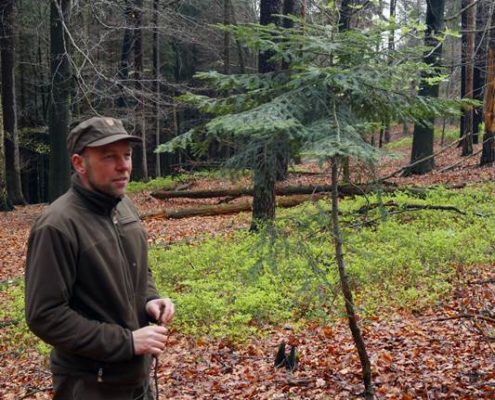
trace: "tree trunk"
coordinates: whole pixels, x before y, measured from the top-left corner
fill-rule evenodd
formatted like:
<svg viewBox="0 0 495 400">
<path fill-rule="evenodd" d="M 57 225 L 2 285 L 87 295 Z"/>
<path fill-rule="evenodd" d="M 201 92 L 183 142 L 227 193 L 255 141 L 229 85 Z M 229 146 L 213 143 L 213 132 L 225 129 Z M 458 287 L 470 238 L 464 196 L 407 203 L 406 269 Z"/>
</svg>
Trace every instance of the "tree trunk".
<svg viewBox="0 0 495 400">
<path fill-rule="evenodd" d="M 25 204 L 25 200 L 22 192 L 19 141 L 17 129 L 17 113 L 15 87 L 15 63 L 14 59 L 15 55 L 15 7 L 14 0 L 5 0 L 0 3 L 0 32 L 2 89 L 1 94 L 2 98 L 3 120 L 5 147 L 5 160 L 7 168 L 7 184 L 9 197 L 13 204 Z"/>
<path fill-rule="evenodd" d="M 243 196 L 253 196 L 254 189 L 249 187 L 248 188 L 226 189 L 199 190 L 197 191 L 162 191 L 152 192 L 151 196 L 155 198 L 164 200 L 174 198 L 193 198 L 197 199 L 202 198 L 225 197 L 233 198 Z M 275 195 L 280 196 L 311 194 L 326 192 L 331 192 L 333 186 L 329 185 L 316 185 L 312 186 L 288 186 L 275 189 Z M 395 185 L 384 185 L 378 189 L 376 185 L 364 185 L 344 184 L 339 186 L 339 193 L 349 195 L 360 195 L 379 190 L 383 192 L 393 192 L 399 188 Z"/>
<path fill-rule="evenodd" d="M 11 211 L 13 208 L 12 204 L 8 196 L 7 185 L 6 163 L 5 160 L 4 134 L 2 119 L 3 121 L 3 116 L 4 115 L 0 114 L 0 211 Z"/>
<path fill-rule="evenodd" d="M 432 0 L 427 3 L 426 22 L 427 28 L 425 35 L 425 45 L 433 49 L 427 53 L 424 58 L 425 63 L 436 66 L 441 64 L 442 46 L 436 36 L 443 28 L 445 0 Z M 414 128 L 412 149 L 411 156 L 411 164 L 422 159 L 433 155 L 434 135 L 434 127 L 435 119 L 431 118 L 428 126 L 416 124 Z M 422 162 L 415 164 L 414 167 L 409 168 L 405 171 L 405 175 L 409 175 L 416 174 L 420 175 L 430 172 L 434 167 L 434 158 L 432 157 Z M 424 83 L 418 92 L 422 96 L 438 97 L 439 89 L 439 84 L 430 86 Z"/>
<path fill-rule="evenodd" d="M 474 44 L 474 13 L 473 0 L 462 0 L 462 7 L 464 11 L 462 14 L 462 37 L 463 49 L 461 59 L 462 68 L 464 72 L 463 77 L 464 85 L 461 85 L 461 90 L 464 89 L 464 93 L 460 93 L 462 98 L 473 98 L 473 66 Z M 465 112 L 461 121 L 461 136 L 465 136 L 462 142 L 462 156 L 466 156 L 472 154 L 473 150 L 473 111 L 471 108 Z"/>
<path fill-rule="evenodd" d="M 237 38 L 235 39 L 237 50 L 238 55 L 239 71 L 242 74 L 246 73 L 245 72 L 245 65 L 244 54 L 242 46 L 238 39 Z M 228 0 L 229 2 L 229 8 L 231 12 L 231 20 L 233 25 L 237 25 L 237 21 L 234 8 L 232 1 L 233 0 Z"/>
<path fill-rule="evenodd" d="M 350 25 L 351 19 L 354 0 L 342 0 L 340 8 L 340 15 L 338 24 L 340 32 L 350 29 Z"/>
<path fill-rule="evenodd" d="M 171 209 L 173 208 L 165 208 L 144 213 L 140 215 L 140 219 L 161 218 L 176 219 L 193 217 L 198 216 L 210 216 L 232 214 L 252 210 L 252 203 L 248 201 L 245 201 L 240 203 L 234 204 L 203 205 L 194 207 Z M 323 196 L 316 194 L 318 195 L 300 195 L 278 198 L 276 203 L 277 207 L 287 208 L 296 206 L 307 201 L 315 201 L 321 198 Z"/>
<path fill-rule="evenodd" d="M 161 62 L 160 55 L 160 44 L 159 21 L 159 0 L 153 0 L 153 67 L 155 80 L 153 86 L 153 91 L 155 94 L 154 113 L 155 125 L 155 145 L 157 146 L 161 143 L 160 136 L 160 102 L 161 98 L 160 87 L 161 77 L 160 66 Z M 161 177 L 161 154 L 156 152 L 155 161 L 155 177 Z"/>
<path fill-rule="evenodd" d="M 335 258 L 337 263 L 340 279 L 341 287 L 344 299 L 349 325 L 356 348 L 357 349 L 362 369 L 362 376 L 365 389 L 364 394 L 365 399 L 370 400 L 374 399 L 374 393 L 372 381 L 371 366 L 364 341 L 358 323 L 358 317 L 356 313 L 351 290 L 344 260 L 343 249 L 343 241 L 339 224 L 339 208 L 338 204 L 339 200 L 338 183 L 338 169 L 337 160 L 333 158 L 332 163 L 332 232 L 335 245 Z"/>
<path fill-rule="evenodd" d="M 130 2 L 131 0 L 126 1 L 125 17 L 126 25 L 123 38 L 120 65 L 118 72 L 118 75 L 120 83 L 121 94 L 118 99 L 117 102 L 118 107 L 128 107 L 127 100 L 126 101 L 127 96 L 125 88 L 129 80 L 129 74 L 130 56 L 132 52 L 134 37 L 132 26 L 134 25 L 133 8 L 132 4 Z"/>
<path fill-rule="evenodd" d="M 484 113 L 485 130 L 483 138 L 483 148 L 480 163 L 481 165 L 492 164 L 495 160 L 495 29 L 491 29 L 489 34 L 487 62 L 487 71 L 486 84 L 484 98 Z M 495 22 L 495 11 L 491 17 L 491 26 L 494 26 Z"/>
<path fill-rule="evenodd" d="M 49 112 L 50 156 L 49 185 L 49 200 L 53 201 L 68 189 L 70 181 L 70 167 L 69 156 L 66 147 L 66 141 L 69 123 L 69 102 L 71 82 L 71 76 L 69 60 L 68 38 L 66 36 L 63 25 L 68 26 L 71 0 L 52 0 L 50 16 L 51 27 L 50 31 L 51 55 L 51 88 Z"/>
<path fill-rule="evenodd" d="M 473 98 L 482 102 L 483 100 L 484 89 L 486 74 L 486 66 L 487 54 L 486 50 L 488 29 L 486 25 L 490 21 L 489 16 L 488 8 L 484 1 L 478 1 L 476 7 L 476 22 L 475 45 L 473 80 Z M 478 143 L 480 125 L 483 121 L 483 106 L 473 109 L 473 143 L 476 144 Z"/>
<path fill-rule="evenodd" d="M 275 167 L 276 161 L 272 160 L 277 158 L 277 150 L 274 145 L 261 144 L 257 154 L 258 159 L 254 161 L 253 172 L 254 170 L 254 178 L 253 211 L 252 215 L 251 230 L 256 231 L 262 224 L 271 222 L 275 217 L 275 186 L 276 176 Z M 275 15 L 280 14 L 281 8 L 281 4 L 279 0 L 261 0 L 260 5 L 260 25 L 266 25 L 273 23 L 278 24 L 280 19 Z M 260 52 L 258 67 L 260 73 L 265 73 L 274 71 L 278 68 L 270 60 L 273 54 L 270 51 Z"/>
<path fill-rule="evenodd" d="M 136 100 L 135 117 L 135 135 L 143 139 L 141 146 L 135 147 L 133 155 L 134 160 L 133 165 L 133 175 L 135 179 L 148 181 L 147 154 L 146 135 L 144 98 L 143 94 L 144 86 L 142 81 L 143 77 L 143 58 L 144 54 L 143 41 L 143 0 L 135 0 L 135 6 L 134 10 L 135 16 L 134 39 L 135 72 L 134 76 L 135 82 L 135 96 Z"/>
<path fill-rule="evenodd" d="M 390 0 L 389 11 L 389 18 L 392 25 L 389 32 L 388 41 L 388 50 L 390 54 L 391 59 L 392 53 L 395 49 L 395 26 L 396 4 L 396 0 Z M 391 131 L 390 122 L 387 122 L 383 130 L 383 136 L 381 131 L 379 147 L 381 148 L 384 143 L 389 143 L 391 139 Z"/>
<path fill-rule="evenodd" d="M 280 24 L 279 17 L 275 16 L 281 13 L 281 4 L 280 0 L 260 0 L 260 25 L 264 25 L 273 24 L 278 25 Z M 273 53 L 269 51 L 260 52 L 259 57 L 258 71 L 261 73 L 271 72 L 276 70 L 277 66 L 270 62 L 270 59 L 273 55 Z"/>
<path fill-rule="evenodd" d="M 224 33 L 223 57 L 223 74 L 230 74 L 230 46 L 231 36 L 230 32 L 226 31 Z M 223 25 L 230 25 L 230 0 L 223 0 Z"/>
<path fill-rule="evenodd" d="M 255 163 L 253 195 L 253 210 L 250 231 L 258 231 L 264 224 L 273 222 L 275 215 L 275 183 L 276 179 L 274 156 L 274 149 L 270 146 L 265 146 L 258 152 L 258 159 Z"/>
</svg>

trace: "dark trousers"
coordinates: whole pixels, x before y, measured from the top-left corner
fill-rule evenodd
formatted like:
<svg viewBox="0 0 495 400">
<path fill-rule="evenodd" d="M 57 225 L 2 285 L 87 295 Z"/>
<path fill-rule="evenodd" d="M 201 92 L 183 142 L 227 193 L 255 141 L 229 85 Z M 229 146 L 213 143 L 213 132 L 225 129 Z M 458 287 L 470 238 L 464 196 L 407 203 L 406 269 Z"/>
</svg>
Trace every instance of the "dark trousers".
<svg viewBox="0 0 495 400">
<path fill-rule="evenodd" d="M 64 375 L 53 375 L 54 396 L 53 400 L 153 400 L 153 395 L 148 383 L 142 387 L 130 389 L 112 385 L 84 380 L 82 378 Z"/>
</svg>

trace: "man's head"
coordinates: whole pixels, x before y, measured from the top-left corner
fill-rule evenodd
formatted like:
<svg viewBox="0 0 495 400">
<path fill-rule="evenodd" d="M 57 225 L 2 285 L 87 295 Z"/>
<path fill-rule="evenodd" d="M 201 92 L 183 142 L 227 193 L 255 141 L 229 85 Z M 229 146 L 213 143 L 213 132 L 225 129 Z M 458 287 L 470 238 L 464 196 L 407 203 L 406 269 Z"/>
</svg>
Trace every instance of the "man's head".
<svg viewBox="0 0 495 400">
<path fill-rule="evenodd" d="M 142 142 L 139 137 L 129 135 L 124 128 L 121 120 L 105 117 L 93 117 L 81 123 L 71 130 L 67 140 L 67 147 L 71 155 L 72 166 L 80 178 L 83 185 L 91 190 L 98 190 L 111 196 L 119 198 L 123 196 L 128 185 L 132 168 L 132 153 L 131 142 Z"/>
</svg>

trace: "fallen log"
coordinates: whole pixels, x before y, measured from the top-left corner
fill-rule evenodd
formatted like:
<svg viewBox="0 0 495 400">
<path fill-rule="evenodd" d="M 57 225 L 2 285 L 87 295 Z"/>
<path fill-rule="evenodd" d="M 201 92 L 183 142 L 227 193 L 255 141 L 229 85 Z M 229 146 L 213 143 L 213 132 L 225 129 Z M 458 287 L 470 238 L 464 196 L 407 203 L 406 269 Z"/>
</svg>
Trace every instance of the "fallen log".
<svg viewBox="0 0 495 400">
<path fill-rule="evenodd" d="M 163 200 L 173 198 L 199 198 L 228 197 L 233 198 L 243 196 L 253 196 L 253 188 L 222 189 L 203 190 L 193 191 L 158 191 L 150 193 L 152 197 Z M 391 192 L 399 189 L 395 184 L 385 184 L 380 186 L 374 185 L 356 185 L 346 184 L 339 186 L 339 194 L 348 195 L 359 195 L 368 193 L 379 190 L 386 192 Z M 331 185 L 316 185 L 314 186 L 294 186 L 280 187 L 276 188 L 276 196 L 302 195 L 308 195 L 316 193 L 331 192 Z"/>
<path fill-rule="evenodd" d="M 252 201 L 244 201 L 244 202 L 235 204 L 205 205 L 187 208 L 166 208 L 140 214 L 140 218 L 143 220 L 155 218 L 177 219 L 198 216 L 209 216 L 229 214 L 233 214 L 245 211 L 252 211 Z M 287 208 L 296 206 L 310 200 L 313 201 L 317 200 L 323 197 L 323 194 L 310 195 L 304 195 L 285 197 L 280 197 L 276 199 L 277 207 Z"/>
</svg>

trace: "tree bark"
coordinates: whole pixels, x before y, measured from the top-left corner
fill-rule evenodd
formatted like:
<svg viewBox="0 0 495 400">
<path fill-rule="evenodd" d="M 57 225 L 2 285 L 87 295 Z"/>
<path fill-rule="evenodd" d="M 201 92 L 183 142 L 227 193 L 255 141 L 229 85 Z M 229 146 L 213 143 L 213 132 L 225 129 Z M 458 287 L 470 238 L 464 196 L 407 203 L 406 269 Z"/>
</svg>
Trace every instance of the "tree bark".
<svg viewBox="0 0 495 400">
<path fill-rule="evenodd" d="M 120 65 L 118 72 L 119 82 L 119 86 L 121 90 L 121 94 L 116 102 L 119 107 L 126 107 L 128 106 L 126 98 L 125 87 L 129 83 L 130 55 L 131 55 L 134 41 L 134 36 L 132 28 L 134 26 L 133 7 L 129 0 L 126 0 L 126 8 L 124 13 L 125 17 L 126 25 L 123 38 Z"/>
<path fill-rule="evenodd" d="M 16 12 L 14 0 L 5 0 L 0 3 L 0 30 L 1 60 L 2 89 L 1 93 L 2 99 L 3 119 L 3 123 L 5 146 L 5 160 L 7 168 L 7 189 L 9 197 L 13 204 L 25 204 L 25 200 L 22 192 L 19 141 L 17 127 L 17 113 L 15 87 L 15 26 Z"/>
<path fill-rule="evenodd" d="M 371 364 L 367 353 L 366 346 L 359 327 L 358 321 L 358 317 L 355 311 L 352 292 L 350 286 L 345 264 L 343 252 L 343 241 L 339 224 L 339 201 L 338 178 L 338 167 L 337 160 L 333 158 L 332 163 L 332 231 L 335 247 L 335 258 L 337 263 L 342 291 L 344 299 L 349 325 L 356 348 L 360 359 L 362 370 L 362 376 L 365 389 L 364 394 L 365 399 L 370 400 L 374 400 L 374 393 L 372 381 Z"/>
<path fill-rule="evenodd" d="M 135 110 L 135 135 L 141 137 L 143 140 L 140 146 L 135 147 L 133 154 L 134 159 L 133 166 L 133 175 L 135 179 L 148 181 L 147 155 L 146 132 L 144 98 L 143 94 L 144 86 L 142 81 L 143 77 L 143 58 L 144 54 L 143 41 L 143 0 L 135 0 L 135 5 L 134 10 L 135 16 L 134 39 L 134 70 L 136 107 Z"/>
<path fill-rule="evenodd" d="M 6 163 L 5 160 L 4 134 L 3 123 L 2 124 L 3 117 L 3 113 L 0 113 L 0 211 L 10 211 L 14 208 L 8 196 L 7 185 Z"/>
<path fill-rule="evenodd" d="M 224 33 L 223 57 L 223 74 L 230 74 L 230 48 L 231 36 L 230 32 L 226 31 Z M 223 0 L 223 25 L 230 25 L 230 14 L 231 16 L 230 7 L 230 0 Z"/>
<path fill-rule="evenodd" d="M 253 197 L 253 209 L 251 227 L 251 231 L 257 231 L 263 224 L 272 222 L 275 217 L 275 200 L 276 162 L 277 154 L 275 146 L 261 143 L 260 142 L 257 154 L 257 158 L 254 162 L 253 169 L 254 192 Z M 271 23 L 279 24 L 279 19 L 275 14 L 280 14 L 281 8 L 280 0 L 261 0 L 260 5 L 260 25 L 267 25 Z M 259 58 L 258 69 L 260 73 L 274 72 L 278 67 L 272 63 L 270 59 L 274 54 L 269 51 L 264 51 L 259 53 Z"/>
<path fill-rule="evenodd" d="M 140 219 L 160 218 L 177 219 L 198 216 L 210 216 L 232 214 L 252 210 L 252 202 L 246 201 L 236 204 L 206 205 L 180 209 L 166 208 L 141 214 Z M 282 197 L 277 199 L 276 203 L 277 207 L 287 208 L 296 206 L 307 201 L 314 201 L 321 198 L 321 194 L 314 195 L 301 195 L 291 196 L 286 198 Z"/>
<path fill-rule="evenodd" d="M 250 231 L 258 231 L 264 224 L 271 223 L 275 217 L 275 186 L 276 176 L 275 167 L 276 161 L 275 150 L 270 146 L 264 146 L 258 153 L 258 159 L 255 163 L 255 168 L 253 180 L 254 185 L 253 190 L 253 209 L 251 226 Z"/>
<path fill-rule="evenodd" d="M 253 188 L 237 188 L 239 189 L 196 190 L 180 191 L 160 191 L 151 193 L 152 197 L 162 200 L 179 198 L 202 199 L 208 199 L 214 197 L 229 197 L 252 196 L 254 192 Z M 332 185 L 317 185 L 313 186 L 288 186 L 274 189 L 277 196 L 286 196 L 302 194 L 308 194 L 328 192 L 332 191 Z M 339 193 L 349 195 L 358 195 L 372 192 L 378 190 L 376 185 L 344 185 L 339 185 Z M 380 188 L 379 191 L 391 192 L 399 188 L 394 185 L 388 185 Z"/>
<path fill-rule="evenodd" d="M 350 25 L 351 19 L 354 0 L 342 0 L 340 7 L 340 15 L 338 24 L 340 32 L 350 29 L 351 23 Z"/>
<path fill-rule="evenodd" d="M 486 84 L 484 98 L 484 113 L 485 131 L 483 137 L 483 148 L 480 163 L 481 165 L 492 164 L 495 160 L 495 29 L 491 29 L 490 31 L 488 43 L 487 66 L 488 70 L 487 71 Z M 495 13 L 493 13 L 491 17 L 491 26 L 494 26 L 495 22 Z"/>
<path fill-rule="evenodd" d="M 68 42 L 63 24 L 68 25 L 71 0 L 51 0 L 50 22 L 51 22 L 50 36 L 51 50 L 51 88 L 49 112 L 50 154 L 49 187 L 49 200 L 53 201 L 67 190 L 70 180 L 70 166 L 69 157 L 66 147 L 66 141 L 69 123 L 69 103 L 71 83 Z"/>
<path fill-rule="evenodd" d="M 155 94 L 154 112 L 155 126 L 155 145 L 157 146 L 161 143 L 160 134 L 160 104 L 161 94 L 160 89 L 161 75 L 160 66 L 161 62 L 160 53 L 160 43 L 159 20 L 159 0 L 153 0 L 153 64 L 154 78 L 153 91 Z M 161 157 L 160 153 L 156 153 L 155 160 L 155 176 L 157 177 L 161 176 Z"/>
<path fill-rule="evenodd" d="M 432 0 L 427 3 L 427 10 L 426 21 L 427 29 L 425 35 L 425 45 L 432 49 L 424 57 L 425 63 L 435 66 L 439 66 L 442 53 L 442 46 L 436 36 L 443 28 L 445 0 Z M 434 133 L 434 128 L 435 118 L 429 119 L 429 126 L 425 126 L 416 124 L 414 128 L 412 149 L 411 154 L 411 164 L 426 157 L 433 155 Z M 405 175 L 419 174 L 418 175 L 429 173 L 434 167 L 434 158 L 431 157 L 422 162 L 415 164 L 414 167 L 409 168 L 405 171 Z M 439 89 L 439 85 L 429 85 L 423 84 L 419 91 L 420 96 L 438 97 Z"/>
<path fill-rule="evenodd" d="M 464 72 L 463 77 L 464 85 L 461 85 L 461 90 L 464 89 L 464 93 L 460 93 L 462 98 L 473 98 L 473 66 L 474 44 L 474 13 L 473 0 L 462 0 L 462 7 L 464 11 L 462 14 L 462 30 L 463 28 L 462 38 L 463 48 L 461 60 L 462 68 Z M 462 156 L 466 156 L 473 153 L 473 111 L 470 107 L 464 114 L 461 120 L 461 136 L 465 136 L 462 142 Z"/>
<path fill-rule="evenodd" d="M 388 50 L 390 54 L 391 59 L 392 53 L 395 49 L 395 26 L 396 4 L 396 0 L 390 0 L 389 11 L 389 18 L 392 25 L 389 32 L 388 41 Z M 387 122 L 382 131 L 380 135 L 380 140 L 379 145 L 380 149 L 384 143 L 389 143 L 391 139 L 391 129 L 390 122 Z"/>
<path fill-rule="evenodd" d="M 487 45 L 487 35 L 489 35 L 487 28 L 487 24 L 490 20 L 487 4 L 483 1 L 478 1 L 476 7 L 476 22 L 475 45 L 473 80 L 473 98 L 483 103 L 483 98 L 486 73 L 486 69 L 487 53 L 486 49 Z M 473 109 L 473 143 L 477 144 L 479 140 L 480 131 L 480 125 L 483 121 L 483 107 L 481 106 Z"/>
<path fill-rule="evenodd" d="M 228 189 L 189 191 L 159 191 L 150 193 L 152 197 L 163 200 L 174 198 L 197 198 L 229 197 L 233 198 L 243 196 L 253 196 L 254 192 L 253 188 L 239 188 L 237 189 Z M 290 186 L 275 189 L 275 195 L 280 196 L 311 194 L 326 192 L 331 192 L 333 186 L 329 185 L 317 185 L 313 186 Z M 355 185 L 345 184 L 339 186 L 339 193 L 349 195 L 360 195 L 380 190 L 383 192 L 393 192 L 399 188 L 394 185 L 386 185 L 379 188 L 375 185 Z"/>
</svg>

